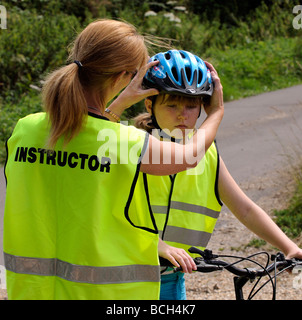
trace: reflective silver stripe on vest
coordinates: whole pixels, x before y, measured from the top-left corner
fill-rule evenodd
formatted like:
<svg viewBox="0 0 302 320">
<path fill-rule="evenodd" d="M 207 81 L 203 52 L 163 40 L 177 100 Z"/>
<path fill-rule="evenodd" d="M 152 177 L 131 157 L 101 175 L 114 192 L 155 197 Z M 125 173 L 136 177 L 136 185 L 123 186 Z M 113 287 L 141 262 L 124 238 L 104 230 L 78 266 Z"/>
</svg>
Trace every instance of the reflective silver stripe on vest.
<svg viewBox="0 0 302 320">
<path fill-rule="evenodd" d="M 172 226 L 167 225 L 166 228 L 164 236 L 164 240 L 173 242 L 180 243 L 192 246 L 197 246 L 206 247 L 211 237 L 211 233 L 210 233 L 203 231 L 199 231 L 188 229 Z"/>
<path fill-rule="evenodd" d="M 191 212 L 198 213 L 214 218 L 218 218 L 220 212 L 219 211 L 215 211 L 211 209 L 201 206 L 198 205 L 181 202 L 175 201 L 171 201 L 170 208 L 173 209 L 181 210 Z"/>
<path fill-rule="evenodd" d="M 175 209 L 190 212 L 202 214 L 216 219 L 219 217 L 220 212 L 202 206 L 176 201 L 171 201 L 170 205 L 170 209 Z M 153 213 L 167 214 L 168 206 L 153 205 L 151 206 Z"/>
<path fill-rule="evenodd" d="M 32 258 L 16 256 L 4 253 L 5 266 L 7 270 L 17 273 L 44 276 L 56 276 L 69 281 L 94 284 L 109 284 L 135 282 L 160 282 L 160 273 L 159 266 L 143 265 L 134 265 L 105 267 L 96 267 L 77 265 L 73 264 L 57 259 Z"/>
<path fill-rule="evenodd" d="M 154 213 L 167 214 L 168 206 L 155 205 L 151 205 L 152 212 Z"/>
</svg>

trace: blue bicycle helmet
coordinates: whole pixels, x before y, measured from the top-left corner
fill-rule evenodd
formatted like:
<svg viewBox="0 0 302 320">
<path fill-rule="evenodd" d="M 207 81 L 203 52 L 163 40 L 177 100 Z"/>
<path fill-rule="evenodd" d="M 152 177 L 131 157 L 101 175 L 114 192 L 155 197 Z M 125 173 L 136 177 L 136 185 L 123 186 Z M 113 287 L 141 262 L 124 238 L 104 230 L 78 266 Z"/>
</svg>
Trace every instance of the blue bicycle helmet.
<svg viewBox="0 0 302 320">
<path fill-rule="evenodd" d="M 160 60 L 159 64 L 149 69 L 143 79 L 143 85 L 148 88 L 155 88 L 162 92 L 173 94 L 192 96 L 202 96 L 204 95 L 211 96 L 213 92 L 213 84 L 210 72 L 202 59 L 195 55 L 187 51 L 181 50 L 169 50 L 169 51 L 156 54 L 151 59 L 151 61 Z"/>
</svg>

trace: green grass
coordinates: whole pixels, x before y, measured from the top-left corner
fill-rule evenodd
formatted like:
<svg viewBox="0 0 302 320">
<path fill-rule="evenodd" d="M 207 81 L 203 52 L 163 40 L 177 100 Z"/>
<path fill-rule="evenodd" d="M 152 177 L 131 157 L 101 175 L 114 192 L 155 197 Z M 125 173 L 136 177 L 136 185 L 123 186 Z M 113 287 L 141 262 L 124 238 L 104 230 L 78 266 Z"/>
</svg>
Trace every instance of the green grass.
<svg viewBox="0 0 302 320">
<path fill-rule="evenodd" d="M 224 89 L 224 96 L 225 100 L 232 100 L 241 98 L 287 87 L 302 83 L 302 57 L 297 54 L 297 48 L 302 46 L 300 38 L 278 38 L 273 40 L 254 42 L 245 46 L 241 46 L 222 51 L 210 50 L 210 58 L 219 73 Z"/>
<path fill-rule="evenodd" d="M 288 208 L 280 211 L 275 211 L 274 213 L 276 217 L 275 221 L 289 237 L 294 238 L 301 236 L 302 232 L 302 180 L 297 182 L 297 187 L 295 192 L 291 200 Z"/>
<path fill-rule="evenodd" d="M 42 111 L 40 95 L 34 90 L 30 90 L 26 95 L 22 95 L 16 104 L 12 99 L 6 98 L 6 102 L 3 104 L 0 103 L 0 164 L 4 164 L 6 158 L 6 154 L 5 143 L 11 134 L 16 123 L 19 119 L 29 114 Z"/>
<path fill-rule="evenodd" d="M 255 238 L 251 240 L 245 247 L 245 248 L 248 247 L 261 248 L 267 244 L 266 241 L 263 240 L 258 238 Z"/>
</svg>

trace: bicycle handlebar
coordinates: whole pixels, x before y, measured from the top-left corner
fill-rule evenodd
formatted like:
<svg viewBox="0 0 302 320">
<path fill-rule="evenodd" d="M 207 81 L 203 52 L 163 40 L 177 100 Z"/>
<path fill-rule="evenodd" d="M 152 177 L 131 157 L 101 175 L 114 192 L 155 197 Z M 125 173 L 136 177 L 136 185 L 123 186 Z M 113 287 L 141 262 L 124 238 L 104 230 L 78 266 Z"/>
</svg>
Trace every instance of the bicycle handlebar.
<svg viewBox="0 0 302 320">
<path fill-rule="evenodd" d="M 222 255 L 214 255 L 211 250 L 207 250 L 202 251 L 192 246 L 188 251 L 199 255 L 201 256 L 194 259 L 198 272 L 206 273 L 225 269 L 234 274 L 234 282 L 236 298 L 238 300 L 244 300 L 243 296 L 242 287 L 250 280 L 254 280 L 255 278 L 259 278 L 250 292 L 248 299 L 252 299 L 267 283 L 271 282 L 273 289 L 273 301 L 276 297 L 276 276 L 287 269 L 292 269 L 298 266 L 302 267 L 302 260 L 294 259 L 286 259 L 282 253 L 278 253 L 270 257 L 274 262 L 269 265 L 269 256 L 267 252 L 259 252 L 248 257 L 242 257 Z M 255 263 L 258 268 L 240 268 L 234 265 L 246 260 Z M 265 254 L 268 259 L 265 267 L 251 258 L 260 254 Z M 166 267 L 173 267 L 175 272 L 183 270 L 180 267 L 176 268 L 170 261 L 160 257 L 160 265 Z M 260 280 L 264 276 L 268 276 L 269 279 L 254 293 L 255 289 Z M 231 263 L 216 259 L 221 257 L 236 258 L 239 259 L 233 263 Z M 275 271 L 275 284 L 271 275 L 269 274 Z"/>
<path fill-rule="evenodd" d="M 292 262 L 287 260 L 285 261 L 278 261 L 275 263 L 270 264 L 269 266 L 263 269 L 247 268 L 242 269 L 235 266 L 231 264 L 221 260 L 208 260 L 206 261 L 202 260 L 198 260 L 201 258 L 195 258 L 195 264 L 197 261 L 197 271 L 202 272 L 204 272 L 203 268 L 206 268 L 206 272 L 210 272 L 209 269 L 210 271 L 210 266 L 214 267 L 211 271 L 220 270 L 225 269 L 237 276 L 245 276 L 251 279 L 253 279 L 259 276 L 267 275 L 267 274 L 272 272 L 275 268 L 279 270 L 291 266 Z"/>
<path fill-rule="evenodd" d="M 302 260 L 292 259 L 286 259 L 282 253 L 278 253 L 276 256 L 272 256 L 272 260 L 276 260 L 274 262 L 264 267 L 258 264 L 260 267 L 260 269 L 250 268 L 239 268 L 234 265 L 244 260 L 248 260 L 253 262 L 257 264 L 257 263 L 249 258 L 235 257 L 233 258 L 238 258 L 241 260 L 231 263 L 221 260 L 216 259 L 221 256 L 212 254 L 212 251 L 208 250 L 202 251 L 195 247 L 191 247 L 188 251 L 191 253 L 195 253 L 201 255 L 201 257 L 194 258 L 194 261 L 197 267 L 196 271 L 206 273 L 212 272 L 225 269 L 237 276 L 253 279 L 257 277 L 261 277 L 267 275 L 275 270 L 282 270 L 290 268 L 294 268 L 296 266 L 302 266 Z M 160 265 L 164 267 L 173 267 L 175 272 L 183 270 L 180 267 L 174 267 L 173 264 L 168 260 L 160 257 Z"/>
</svg>

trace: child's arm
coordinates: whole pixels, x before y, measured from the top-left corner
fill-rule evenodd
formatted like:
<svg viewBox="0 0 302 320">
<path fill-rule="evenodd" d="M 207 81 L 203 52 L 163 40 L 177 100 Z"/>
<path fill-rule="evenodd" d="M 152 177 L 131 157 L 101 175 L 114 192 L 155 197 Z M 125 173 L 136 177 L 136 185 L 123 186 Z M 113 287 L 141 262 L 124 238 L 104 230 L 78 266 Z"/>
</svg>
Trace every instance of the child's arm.
<svg viewBox="0 0 302 320">
<path fill-rule="evenodd" d="M 242 223 L 250 230 L 258 236 L 280 250 L 289 258 L 295 257 L 302 259 L 302 250 L 292 241 L 287 237 L 268 215 L 267 213 L 256 204 L 241 190 L 228 171 L 222 159 L 220 159 L 219 181 L 218 186 L 220 198 L 236 217 Z"/>
</svg>

